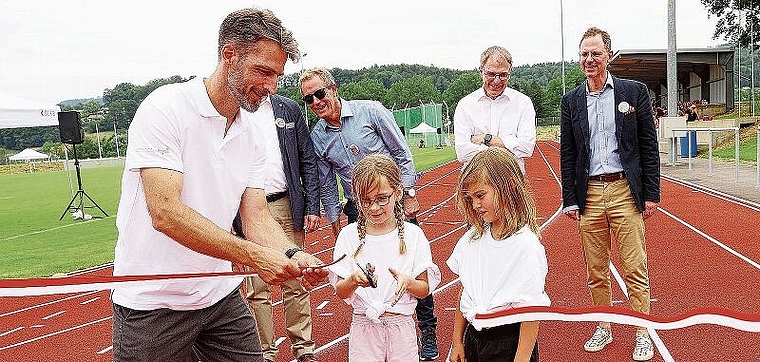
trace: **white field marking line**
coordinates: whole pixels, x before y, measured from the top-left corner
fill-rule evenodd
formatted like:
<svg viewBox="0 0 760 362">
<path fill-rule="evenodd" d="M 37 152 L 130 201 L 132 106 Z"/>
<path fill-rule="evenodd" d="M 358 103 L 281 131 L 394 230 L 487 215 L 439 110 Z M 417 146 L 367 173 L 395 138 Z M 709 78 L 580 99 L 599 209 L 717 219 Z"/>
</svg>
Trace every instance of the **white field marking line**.
<svg viewBox="0 0 760 362">
<path fill-rule="evenodd" d="M 66 274 L 69 276 L 75 276 L 84 274 L 88 274 L 93 272 L 108 268 L 113 267 L 113 262 L 110 262 L 105 264 L 88 268 L 82 269 L 68 273 Z"/>
<path fill-rule="evenodd" d="M 33 325 L 30 327 L 35 328 L 42 328 L 45 326 L 43 325 Z"/>
<path fill-rule="evenodd" d="M 112 344 L 111 346 L 108 347 L 102 350 L 97 352 L 97 354 L 101 355 L 106 353 L 112 350 L 113 348 Z"/>
<path fill-rule="evenodd" d="M 115 216 L 109 216 L 102 218 L 94 218 L 90 220 L 85 221 L 56 227 L 48 229 L 40 230 L 24 234 L 16 235 L 0 239 L 0 242 L 11 240 L 23 237 L 31 236 L 48 232 L 70 227 L 74 226 L 78 226 L 87 223 L 95 222 L 112 218 Z"/>
<path fill-rule="evenodd" d="M 0 351 L 16 347 L 40 340 L 46 338 L 61 334 L 78 329 L 102 322 L 108 320 L 112 318 L 112 316 L 108 316 L 103 318 L 80 325 L 69 328 L 51 333 L 31 339 L 24 341 L 19 342 L 8 346 L 0 347 Z"/>
<path fill-rule="evenodd" d="M 656 330 L 652 328 L 647 328 L 650 337 L 654 345 L 657 349 L 661 356 L 665 362 L 676 362 L 672 356 L 667 348 L 664 343 L 659 336 Z M 610 269 L 619 287 L 627 298 L 629 298 L 627 290 L 625 283 L 623 279 L 614 265 L 610 261 Z"/>
<path fill-rule="evenodd" d="M 28 307 L 14 311 L 8 312 L 0 315 L 0 317 L 4 317 L 22 312 L 42 307 L 57 303 L 66 301 L 77 298 L 100 292 L 101 291 L 92 291 L 75 295 L 60 299 Z"/>
<path fill-rule="evenodd" d="M 65 311 L 60 311 L 55 313 L 54 313 L 44 317 L 42 317 L 43 320 L 47 320 L 57 316 L 65 313 Z"/>
<path fill-rule="evenodd" d="M 285 338 L 284 336 L 279 338 L 275 341 L 275 347 L 277 347 L 283 342 L 286 340 L 286 336 Z"/>
<path fill-rule="evenodd" d="M 0 337 L 4 337 L 5 336 L 21 330 L 25 328 L 22 326 L 21 326 L 14 329 L 1 333 L 0 332 Z"/>
<path fill-rule="evenodd" d="M 669 176 L 661 175 L 661 178 L 671 182 L 677 184 L 690 188 L 694 191 L 697 191 L 732 203 L 741 206 L 760 212 L 760 204 L 721 192 L 708 187 L 699 185 L 675 178 Z"/>
<path fill-rule="evenodd" d="M 319 310 L 320 310 L 326 307 L 330 302 L 329 300 L 326 300 L 321 303 L 314 309 Z"/>
<path fill-rule="evenodd" d="M 89 300 L 85 301 L 84 301 L 79 304 L 84 305 L 85 305 L 98 300 L 100 299 L 100 297 L 96 297 Z"/>
<path fill-rule="evenodd" d="M 660 207 L 658 207 L 659 210 L 696 233 L 725 250 L 742 260 L 759 270 L 760 270 L 760 264 L 746 257 L 738 252 L 734 250 L 702 231 L 674 215 L 668 212 Z"/>
<path fill-rule="evenodd" d="M 345 334 L 321 346 L 314 350 L 314 353 L 318 353 L 327 349 L 348 338 L 349 334 Z M 459 278 L 455 278 L 455 279 L 441 286 L 431 293 L 435 295 L 459 282 Z M 558 208 L 551 217 L 544 222 L 539 229 L 543 229 L 547 226 L 561 213 L 562 205 L 560 204 Z M 559 179 L 546 158 L 543 155 L 539 147 L 538 149 L 543 159 L 549 168 L 556 182 L 561 185 Z M 451 234 L 462 228 L 466 228 L 466 224 L 464 224 L 451 231 L 434 239 L 431 243 L 436 240 L 442 238 Z M 289 362 L 297 362 L 296 360 L 292 360 Z"/>
</svg>

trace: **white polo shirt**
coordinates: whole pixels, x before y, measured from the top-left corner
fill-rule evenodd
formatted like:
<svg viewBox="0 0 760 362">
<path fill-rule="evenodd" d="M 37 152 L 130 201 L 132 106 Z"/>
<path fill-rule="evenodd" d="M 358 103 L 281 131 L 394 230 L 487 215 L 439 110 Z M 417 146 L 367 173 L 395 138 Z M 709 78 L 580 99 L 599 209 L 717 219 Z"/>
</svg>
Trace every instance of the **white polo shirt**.
<svg viewBox="0 0 760 362">
<path fill-rule="evenodd" d="M 277 128 L 282 128 L 286 126 L 286 122 L 281 118 L 275 119 L 271 97 L 266 97 L 257 111 L 251 114 L 251 120 L 250 125 L 255 128 L 257 133 L 264 139 L 267 159 L 264 170 L 265 180 L 265 193 L 268 195 L 279 193 L 288 190 L 287 179 L 284 171 L 284 167 Z M 242 109 L 241 112 L 246 112 Z"/>
<path fill-rule="evenodd" d="M 264 143 L 248 123 L 249 113 L 242 111 L 225 135 L 226 120 L 212 105 L 202 79 L 197 78 L 185 83 L 166 85 L 155 90 L 140 105 L 130 126 L 125 169 L 122 180 L 122 190 L 116 222 L 118 238 L 115 250 L 114 275 L 231 272 L 231 262 L 215 258 L 192 251 L 152 227 L 152 222 L 146 206 L 145 196 L 139 172 L 141 168 L 164 168 L 182 173 L 183 182 L 181 198 L 184 203 L 224 230 L 230 230 L 244 191 L 247 187 L 263 188 Z M 144 310 L 167 308 L 178 310 L 194 310 L 211 306 L 237 288 L 243 278 L 195 279 L 191 281 L 168 282 L 157 285 L 114 289 L 112 296 L 114 303 L 133 309 Z"/>
<path fill-rule="evenodd" d="M 472 323 L 476 314 L 490 313 L 519 307 L 536 306 L 550 306 L 550 300 L 544 289 L 548 266 L 544 247 L 529 227 L 525 226 L 504 240 L 496 240 L 492 237 L 490 228 L 486 229 L 480 239 L 470 240 L 473 229 L 464 234 L 456 244 L 447 263 L 452 272 L 458 275 L 463 287 L 460 302 L 460 309 L 466 319 Z"/>
</svg>

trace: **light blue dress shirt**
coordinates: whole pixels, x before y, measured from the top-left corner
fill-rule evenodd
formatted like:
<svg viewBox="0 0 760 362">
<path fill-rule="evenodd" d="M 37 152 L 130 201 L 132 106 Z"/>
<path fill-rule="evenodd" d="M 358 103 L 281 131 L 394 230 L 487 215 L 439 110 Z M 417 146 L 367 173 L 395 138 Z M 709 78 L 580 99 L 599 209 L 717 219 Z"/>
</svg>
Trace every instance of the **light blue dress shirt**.
<svg viewBox="0 0 760 362">
<path fill-rule="evenodd" d="M 351 185 L 351 172 L 358 161 L 370 154 L 384 154 L 395 160 L 401 171 L 403 187 L 413 187 L 417 180 L 417 176 L 408 144 L 396 123 L 393 114 L 377 101 L 357 100 L 348 101 L 341 99 L 340 127 L 333 126 L 323 119 L 319 120 L 310 133 L 318 159 L 320 182 L 320 196 L 328 221 L 331 223 L 337 220 L 341 211 L 340 207 L 336 176 L 340 177 L 342 187 L 347 198 L 354 198 Z"/>
<path fill-rule="evenodd" d="M 616 129 L 615 120 L 615 103 L 614 85 L 611 74 L 607 73 L 607 81 L 601 92 L 590 92 L 586 83 L 587 104 L 590 138 L 590 154 L 589 175 L 594 176 L 603 174 L 616 173 L 624 170 L 619 156 L 618 143 L 615 133 Z"/>
</svg>

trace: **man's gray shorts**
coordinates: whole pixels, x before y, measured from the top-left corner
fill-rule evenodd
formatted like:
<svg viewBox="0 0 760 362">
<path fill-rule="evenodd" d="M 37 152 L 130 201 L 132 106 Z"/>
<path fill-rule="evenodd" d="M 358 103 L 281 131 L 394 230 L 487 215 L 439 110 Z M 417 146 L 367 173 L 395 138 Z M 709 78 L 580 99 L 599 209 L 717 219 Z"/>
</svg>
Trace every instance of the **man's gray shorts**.
<svg viewBox="0 0 760 362">
<path fill-rule="evenodd" d="M 237 289 L 212 306 L 203 309 L 190 311 L 176 311 L 168 309 L 162 309 L 147 311 L 136 310 L 113 304 L 113 344 L 114 362 L 158 361 L 165 362 L 230 361 L 263 362 L 263 357 L 255 322 Z"/>
</svg>

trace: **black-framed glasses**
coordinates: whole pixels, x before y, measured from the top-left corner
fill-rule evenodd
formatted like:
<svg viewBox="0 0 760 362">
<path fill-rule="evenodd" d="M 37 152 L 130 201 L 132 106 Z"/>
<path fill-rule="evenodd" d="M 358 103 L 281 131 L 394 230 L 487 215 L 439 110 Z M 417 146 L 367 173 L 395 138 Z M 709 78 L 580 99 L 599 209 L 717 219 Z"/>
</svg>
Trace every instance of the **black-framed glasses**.
<svg viewBox="0 0 760 362">
<path fill-rule="evenodd" d="M 392 195 L 382 195 L 372 200 L 362 198 L 360 201 L 362 206 L 363 207 L 367 209 L 371 208 L 373 204 L 377 203 L 377 205 L 381 207 L 385 206 L 390 202 L 391 196 Z"/>
<path fill-rule="evenodd" d="M 311 104 L 315 101 L 314 100 L 315 97 L 320 100 L 324 99 L 327 93 L 327 88 L 323 87 L 314 92 L 314 93 L 302 96 L 302 100 L 307 104 Z"/>
<path fill-rule="evenodd" d="M 485 77 L 486 79 L 490 81 L 497 80 L 506 80 L 511 76 L 511 72 L 500 72 L 502 73 L 487 72 L 483 71 L 482 73 Z"/>
</svg>

